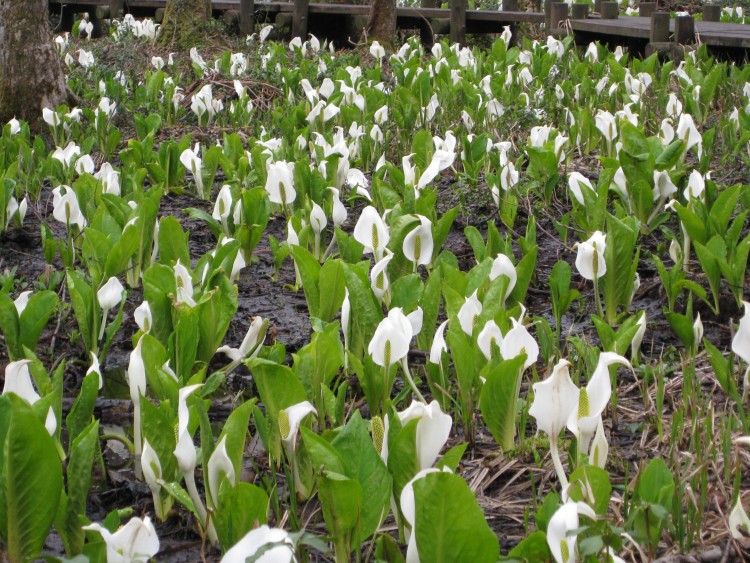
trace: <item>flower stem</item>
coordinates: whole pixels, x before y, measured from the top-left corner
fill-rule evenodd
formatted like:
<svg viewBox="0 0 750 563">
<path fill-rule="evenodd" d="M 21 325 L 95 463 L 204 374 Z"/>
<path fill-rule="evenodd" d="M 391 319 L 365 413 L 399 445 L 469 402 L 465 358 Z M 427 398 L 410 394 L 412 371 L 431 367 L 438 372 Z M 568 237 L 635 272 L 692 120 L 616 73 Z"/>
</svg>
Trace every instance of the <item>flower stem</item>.
<svg viewBox="0 0 750 563">
<path fill-rule="evenodd" d="M 106 433 L 100 435 L 100 440 L 104 441 L 113 440 L 118 441 L 124 445 L 127 449 L 130 454 L 133 455 L 135 451 L 134 443 L 125 436 L 120 434 L 114 433 Z"/>
<path fill-rule="evenodd" d="M 213 522 L 209 521 L 206 509 L 198 492 L 195 483 L 194 472 L 185 472 L 184 476 L 187 490 L 201 521 L 201 525 L 206 532 L 212 544 L 218 545 L 218 537 Z"/>
<path fill-rule="evenodd" d="M 604 318 L 599 289 L 598 277 L 594 277 L 593 283 L 594 285 L 594 290 L 595 298 L 597 309 L 597 313 L 600 318 Z"/>
<path fill-rule="evenodd" d="M 384 377 L 383 392 L 381 408 L 382 409 L 381 413 L 384 417 L 387 412 L 387 401 L 390 395 L 390 366 L 388 363 L 384 368 Z"/>
<path fill-rule="evenodd" d="M 403 367 L 405 377 L 407 380 L 412 390 L 415 394 L 420 402 L 426 403 L 425 399 L 416 386 L 410 373 L 407 360 L 407 356 L 404 356 L 401 361 L 402 369 Z"/>
<path fill-rule="evenodd" d="M 136 401 L 134 404 L 134 440 L 135 446 L 134 457 L 135 461 L 134 466 L 136 478 L 143 481 L 143 475 L 141 465 L 142 442 L 141 431 L 141 416 L 140 401 Z"/>
<path fill-rule="evenodd" d="M 98 340 L 101 341 L 103 337 L 105 332 L 107 316 L 109 311 L 107 310 L 103 310 L 101 325 Z"/>
<path fill-rule="evenodd" d="M 558 439 L 556 435 L 555 437 L 550 437 L 550 452 L 557 475 L 563 489 L 567 488 L 569 483 L 559 456 L 558 445 Z"/>
</svg>

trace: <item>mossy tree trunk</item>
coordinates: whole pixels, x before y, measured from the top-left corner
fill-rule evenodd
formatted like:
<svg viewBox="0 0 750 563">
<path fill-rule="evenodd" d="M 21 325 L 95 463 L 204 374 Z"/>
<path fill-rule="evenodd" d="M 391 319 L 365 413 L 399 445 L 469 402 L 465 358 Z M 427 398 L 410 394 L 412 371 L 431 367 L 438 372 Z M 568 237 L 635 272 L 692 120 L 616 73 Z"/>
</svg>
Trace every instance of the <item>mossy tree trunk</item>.
<svg viewBox="0 0 750 563">
<path fill-rule="evenodd" d="M 189 48 L 195 45 L 195 39 L 201 34 L 201 27 L 211 16 L 211 0 L 168 0 L 165 11 L 159 37 L 159 44 L 163 46 L 177 46 L 183 48 Z"/>
<path fill-rule="evenodd" d="M 67 84 L 60 59 L 54 46 L 48 22 L 48 0 L 0 0 L 0 124 L 14 117 L 28 121 L 34 128 L 41 124 L 42 108 L 54 108 L 64 103 L 75 104 L 75 98 Z"/>
<path fill-rule="evenodd" d="M 390 44 L 393 40 L 396 33 L 396 0 L 371 0 L 370 7 L 370 11 L 365 31 L 366 37 L 369 42 L 375 40 L 385 44 Z"/>
</svg>

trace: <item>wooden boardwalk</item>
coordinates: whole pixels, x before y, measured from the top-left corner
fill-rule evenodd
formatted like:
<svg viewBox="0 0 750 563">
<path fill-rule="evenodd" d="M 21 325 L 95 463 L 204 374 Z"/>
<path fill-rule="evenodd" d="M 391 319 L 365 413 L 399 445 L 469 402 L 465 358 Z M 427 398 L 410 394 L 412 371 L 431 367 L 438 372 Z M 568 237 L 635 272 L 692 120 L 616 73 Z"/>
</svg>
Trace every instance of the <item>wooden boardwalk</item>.
<svg viewBox="0 0 750 563">
<path fill-rule="evenodd" d="M 619 37 L 639 39 L 648 42 L 651 30 L 651 17 L 624 16 L 616 19 L 598 19 L 592 18 L 580 20 L 569 20 L 574 32 L 581 32 L 605 36 Z M 696 39 L 710 47 L 725 47 L 750 49 L 750 25 L 701 21 L 695 21 L 695 27 Z M 675 19 L 670 19 L 670 32 L 675 33 Z"/>
<path fill-rule="evenodd" d="M 649 17 L 617 16 L 619 7 L 616 2 L 596 0 L 600 13 L 589 15 L 585 5 L 573 5 L 573 13 L 569 15 L 569 7 L 561 2 L 548 2 L 547 13 L 510 10 L 467 10 L 465 0 L 449 0 L 450 8 L 397 7 L 397 26 L 402 29 L 419 29 L 424 43 L 431 43 L 435 34 L 450 34 L 452 40 L 464 42 L 467 33 L 501 33 L 505 25 L 515 26 L 520 23 L 546 24 L 553 34 L 563 34 L 570 30 L 574 32 L 577 41 L 584 43 L 593 40 L 630 46 L 631 50 L 648 51 L 648 45 L 663 50 L 668 46 L 701 43 L 714 48 L 744 53 L 750 49 L 750 25 L 723 23 L 716 21 L 695 21 L 691 18 L 670 18 L 667 13 L 657 12 L 656 23 Z M 273 23 L 280 33 L 307 36 L 307 32 L 328 37 L 333 29 L 340 35 L 354 37 L 353 33 L 362 28 L 370 9 L 369 5 L 311 3 L 307 0 L 297 0 L 285 2 L 262 2 L 250 0 L 212 0 L 214 13 L 227 13 L 238 21 L 243 32 L 253 29 L 254 23 L 264 22 Z M 84 11 L 95 12 L 101 17 L 108 17 L 111 7 L 119 7 L 136 15 L 155 15 L 166 6 L 166 0 L 49 0 L 50 10 L 60 12 L 72 22 L 72 13 Z M 718 5 L 704 12 L 704 20 L 719 18 Z M 656 5 L 644 1 L 641 5 L 641 14 L 654 12 Z M 504 6 L 517 7 L 517 0 L 504 0 Z"/>
</svg>

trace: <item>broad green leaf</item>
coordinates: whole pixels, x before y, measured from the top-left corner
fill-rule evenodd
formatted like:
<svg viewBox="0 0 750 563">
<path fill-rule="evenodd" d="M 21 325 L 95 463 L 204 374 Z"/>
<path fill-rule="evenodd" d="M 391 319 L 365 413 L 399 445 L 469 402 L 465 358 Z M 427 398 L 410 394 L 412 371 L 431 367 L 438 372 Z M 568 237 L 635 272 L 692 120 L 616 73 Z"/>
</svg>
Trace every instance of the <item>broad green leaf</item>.
<svg viewBox="0 0 750 563">
<path fill-rule="evenodd" d="M 178 308 L 178 319 L 174 327 L 174 331 L 170 338 L 170 346 L 172 354 L 172 365 L 179 380 L 184 383 L 189 380 L 194 370 L 200 337 L 199 312 L 198 308 L 180 304 Z"/>
<path fill-rule="evenodd" d="M 0 292 L 0 331 L 3 335 L 9 356 L 12 361 L 23 359 L 23 348 L 21 342 L 21 337 L 17 310 L 13 301 L 7 294 Z"/>
<path fill-rule="evenodd" d="M 172 216 L 165 216 L 160 219 L 159 236 L 159 259 L 161 263 L 172 267 L 177 261 L 188 265 L 191 263 L 188 245 L 188 235 L 183 230 L 178 220 Z"/>
<path fill-rule="evenodd" d="M 321 267 L 317 260 L 307 249 L 297 245 L 291 245 L 291 252 L 300 275 L 308 307 L 309 313 L 311 317 L 320 317 L 320 309 L 321 293 L 319 283 L 320 279 Z"/>
<path fill-rule="evenodd" d="M 570 498 L 576 501 L 583 501 L 593 507 L 597 514 L 605 515 L 609 505 L 610 496 L 612 488 L 610 484 L 609 475 L 605 470 L 593 465 L 581 465 L 570 475 L 570 485 L 569 492 Z"/>
<path fill-rule="evenodd" d="M 434 563 L 463 561 L 492 562 L 499 560 L 499 545 L 498 538 L 488 525 L 484 515 L 468 485 L 459 475 L 443 472 L 429 474 L 414 483 L 416 541 L 420 560 Z"/>
<path fill-rule="evenodd" d="M 10 400 L 1 402 L 11 413 L 7 418 L 0 415 L 0 426 L 7 422 L 7 428 L 0 427 L 3 451 L 0 464 L 3 469 L 0 479 L 0 534 L 6 546 L 9 560 L 14 561 L 33 560 L 39 555 L 57 512 L 63 485 L 61 464 L 53 438 L 48 434 L 43 423 L 24 400 L 14 396 Z"/>
<path fill-rule="evenodd" d="M 225 422 L 220 439 L 226 436 L 226 451 L 234 467 L 235 475 L 242 475 L 244 449 L 249 427 L 249 419 L 256 401 L 253 399 L 244 402 L 242 405 L 234 409 Z"/>
<path fill-rule="evenodd" d="M 483 371 L 486 381 L 482 388 L 480 398 L 480 406 L 484 420 L 493 436 L 504 452 L 513 448 L 516 429 L 515 423 L 517 410 L 516 406 L 521 384 L 524 363 L 527 355 L 522 354 L 511 360 L 500 361 L 496 360 L 489 363 Z"/>
<path fill-rule="evenodd" d="M 509 552 L 507 558 L 501 558 L 501 561 L 523 561 L 529 563 L 533 563 L 539 561 L 550 561 L 553 559 L 547 541 L 546 534 L 542 531 L 535 531 L 526 537 L 515 547 Z"/>
<path fill-rule="evenodd" d="M 322 507 L 324 520 L 336 543 L 342 542 L 351 549 L 359 547 L 361 535 L 357 533 L 360 526 L 360 520 L 361 512 L 365 505 L 363 497 L 363 487 L 357 481 L 332 472 L 325 472 L 318 481 L 318 494 Z M 338 556 L 343 557 L 345 553 Z"/>
<path fill-rule="evenodd" d="M 176 447 L 175 427 L 177 423 L 176 408 L 167 402 L 162 402 L 158 407 L 147 400 L 141 400 L 143 441 L 147 440 L 157 455 L 162 469 L 162 477 L 167 481 L 172 481 L 176 475 L 177 463 L 173 453 Z"/>
<path fill-rule="evenodd" d="M 650 462 L 639 478 L 636 490 L 639 500 L 653 504 L 659 504 L 664 507 L 671 508 L 672 504 L 672 498 L 674 494 L 674 479 L 671 471 L 666 464 L 661 458 L 654 458 Z"/>
<path fill-rule="evenodd" d="M 468 446 L 468 443 L 462 443 L 453 447 L 447 451 L 435 465 L 436 467 L 441 468 L 446 467 L 455 472 Z"/>
<path fill-rule="evenodd" d="M 388 512 L 391 493 L 392 479 L 385 464 L 375 449 L 369 431 L 359 412 L 355 411 L 348 423 L 334 439 L 332 445 L 340 455 L 346 470 L 345 474 L 351 479 L 355 480 L 361 485 L 363 505 L 361 511 L 360 531 L 362 540 L 370 537 L 379 527 Z"/>
<path fill-rule="evenodd" d="M 220 486 L 219 499 L 219 509 L 214 513 L 213 518 L 220 543 L 226 548 L 233 546 L 248 532 L 259 525 L 266 524 L 269 505 L 269 498 L 265 491 L 256 485 L 240 481 L 236 486 L 232 486 L 226 478 Z"/>
<path fill-rule="evenodd" d="M 196 360 L 208 364 L 223 340 L 227 330 L 238 309 L 238 292 L 237 287 L 232 285 L 226 276 L 222 273 L 212 277 L 216 284 L 209 299 L 198 304 L 200 337 Z"/>
<path fill-rule="evenodd" d="M 91 373 L 84 377 L 79 394 L 72 406 L 66 420 L 66 427 L 68 432 L 69 440 L 74 442 L 76 439 L 91 422 L 99 389 L 98 385 L 99 381 L 99 376 L 95 373 Z"/>
<path fill-rule="evenodd" d="M 342 474 L 346 473 L 344 462 L 339 453 L 332 445 L 332 444 L 316 434 L 310 429 L 301 425 L 300 430 L 305 447 L 315 471 L 322 469 L 332 472 Z"/>
<path fill-rule="evenodd" d="M 280 438 L 278 424 L 279 411 L 308 399 L 304 388 L 292 370 L 288 367 L 266 360 L 255 358 L 247 363 L 257 386 L 260 400 L 265 407 L 265 419 L 268 423 L 268 447 L 277 459 L 280 452 Z"/>
<path fill-rule="evenodd" d="M 84 532 L 81 526 L 87 523 L 86 512 L 86 506 L 92 475 L 92 470 L 99 448 L 99 420 L 94 420 L 74 441 L 70 449 L 70 458 L 66 469 L 67 485 L 67 492 L 64 512 L 58 510 L 58 518 L 62 518 L 63 522 L 57 522 L 56 525 L 64 540 L 66 551 L 69 555 L 80 553 L 84 542 Z"/>
<path fill-rule="evenodd" d="M 318 312 L 317 316 L 322 320 L 326 322 L 331 322 L 341 308 L 344 300 L 346 284 L 341 260 L 336 259 L 334 260 L 328 259 L 319 270 L 319 287 L 320 295 Z"/>
</svg>

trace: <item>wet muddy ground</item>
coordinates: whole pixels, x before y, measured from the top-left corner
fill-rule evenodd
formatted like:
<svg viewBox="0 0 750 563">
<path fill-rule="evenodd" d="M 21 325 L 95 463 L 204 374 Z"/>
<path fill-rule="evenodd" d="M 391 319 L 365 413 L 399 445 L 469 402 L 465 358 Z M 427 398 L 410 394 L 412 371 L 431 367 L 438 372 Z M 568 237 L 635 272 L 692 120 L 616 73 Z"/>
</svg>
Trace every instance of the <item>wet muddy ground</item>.
<svg viewBox="0 0 750 563">
<path fill-rule="evenodd" d="M 459 470 L 474 490 L 492 528 L 497 532 L 504 553 L 528 534 L 528 512 L 556 484 L 546 456 L 546 448 L 527 448 L 516 457 L 507 458 L 500 454 L 489 432 L 480 426 L 475 445 L 467 451 Z M 270 319 L 270 337 L 285 344 L 290 354 L 308 342 L 311 330 L 303 292 L 290 289 L 295 280 L 291 260 L 284 262 L 277 281 L 272 281 L 274 267 L 268 235 L 285 240 L 284 219 L 272 219 L 254 254 L 258 261 L 244 270 L 238 281 L 239 308 L 224 341 L 234 347 L 241 342 L 253 315 Z M 608 424 L 614 486 L 626 484 L 624 466 L 629 466 L 631 476 L 639 462 L 661 454 L 665 443 L 653 434 L 643 434 L 654 406 L 644 405 L 640 382 L 631 374 L 619 382 L 618 414 Z M 40 221 L 48 222 L 58 237 L 64 235 L 64 228 L 51 218 L 51 198 L 47 192 L 31 206 L 22 230 L 8 230 L 0 242 L 0 272 L 7 276 L 14 269 L 17 289 L 49 279 L 59 281 L 55 289 L 62 293 L 61 263 L 46 266 L 41 248 Z M 89 517 L 98 521 L 114 508 L 131 506 L 137 515 L 154 512 L 148 487 L 134 479 L 127 454 L 113 440 L 103 444 L 106 474 L 100 474 L 89 499 Z M 132 346 L 130 338 L 137 330 L 131 314 L 143 299 L 140 290 L 129 290 L 122 325 L 103 366 L 108 384 L 95 412 L 105 427 L 128 427 L 133 417 L 124 375 Z M 648 260 L 650 237 L 645 237 L 640 267 L 641 286 L 634 299 L 632 311 L 646 309 L 650 325 L 643 343 L 643 355 L 655 362 L 679 343 L 661 312 L 665 301 L 659 278 Z M 66 408 L 70 406 L 87 366 L 82 345 L 75 339 L 76 321 L 68 306 L 52 319 L 39 345 L 40 357 L 47 367 L 66 360 Z M 560 240 L 547 213 L 537 213 L 539 254 L 535 277 L 526 301 L 530 316 L 541 316 L 554 323 L 545 279 L 559 258 L 574 263 L 575 251 Z M 186 512 L 176 508 L 168 522 L 157 526 L 162 545 L 158 559 L 172 561 L 218 560 L 218 553 L 202 545 Z M 486 188 L 465 202 L 444 247 L 455 254 L 464 270 L 473 267 L 473 254 L 462 230 L 470 224 L 486 234 L 486 221 L 497 219 Z M 189 206 L 211 211 L 207 203 L 185 195 L 166 194 L 162 201 L 161 214 L 174 215 L 190 233 L 190 251 L 195 259 L 213 248 L 215 241 L 207 226 L 182 212 Z M 252 378 L 243 366 L 228 379 L 225 396 L 215 401 L 211 416 L 223 420 L 242 396 L 254 396 Z M 737 319 L 740 313 L 728 297 L 719 320 L 708 310 L 700 309 L 707 337 L 720 348 L 727 348 L 731 340 L 728 318 Z M 574 306 L 563 321 L 565 335 L 577 335 L 595 345 L 598 339 L 589 317 L 591 311 Z M 326 533 L 315 500 L 302 509 L 310 532 Z M 451 208 L 462 188 L 452 177 L 444 177 L 440 204 Z M 253 463 L 264 469 L 268 463 L 257 440 L 253 440 L 251 451 Z M 513 236 L 523 234 L 529 211 L 522 201 Z M 47 544 L 48 553 L 62 554 L 62 545 L 53 533 Z M 580 277 L 574 276 L 574 283 L 583 294 L 593 291 Z M 704 384 L 708 390 L 716 386 L 715 378 L 706 371 Z M 533 441 L 534 425 L 529 422 L 527 439 Z M 675 397 L 679 392 L 679 380 L 673 379 Z M 529 380 L 523 384 L 522 396 L 528 391 Z M 8 361 L 4 351 L 0 351 L 0 362 Z M 501 234 L 509 232 L 498 220 Z M 451 441 L 459 442 L 460 432 Z"/>
</svg>

